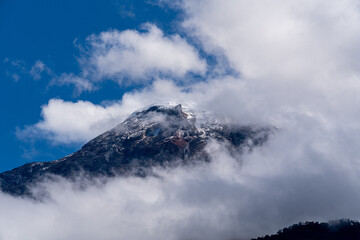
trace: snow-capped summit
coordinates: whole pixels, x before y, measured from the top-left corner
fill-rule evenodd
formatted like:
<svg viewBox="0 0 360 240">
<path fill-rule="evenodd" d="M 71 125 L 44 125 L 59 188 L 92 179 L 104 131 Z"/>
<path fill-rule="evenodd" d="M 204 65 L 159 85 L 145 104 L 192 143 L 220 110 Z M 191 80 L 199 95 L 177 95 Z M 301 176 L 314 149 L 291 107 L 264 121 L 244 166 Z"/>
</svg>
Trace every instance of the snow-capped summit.
<svg viewBox="0 0 360 240">
<path fill-rule="evenodd" d="M 209 155 L 204 148 L 211 139 L 224 144 L 238 153 L 245 148 L 250 149 L 265 142 L 272 130 L 267 127 L 257 128 L 246 126 L 227 125 L 217 123 L 211 119 L 202 117 L 199 122 L 194 112 L 179 105 L 174 106 L 168 105 L 154 105 L 131 114 L 125 121 L 114 128 L 91 140 L 78 151 L 58 160 L 46 162 L 29 163 L 15 169 L 0 174 L 0 185 L 3 192 L 15 195 L 29 195 L 28 186 L 35 183 L 50 174 L 72 179 L 81 172 L 90 177 L 125 175 L 136 175 L 144 177 L 151 171 L 151 166 L 171 166 L 175 163 L 187 164 L 193 162 L 210 160 Z"/>
</svg>

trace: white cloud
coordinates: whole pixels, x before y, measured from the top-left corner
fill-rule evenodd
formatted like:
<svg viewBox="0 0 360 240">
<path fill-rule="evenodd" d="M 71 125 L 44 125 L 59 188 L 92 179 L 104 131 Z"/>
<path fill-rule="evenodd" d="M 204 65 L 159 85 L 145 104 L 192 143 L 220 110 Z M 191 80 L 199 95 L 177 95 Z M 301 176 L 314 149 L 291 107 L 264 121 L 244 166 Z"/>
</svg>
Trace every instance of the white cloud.
<svg viewBox="0 0 360 240">
<path fill-rule="evenodd" d="M 145 106 L 152 104 L 178 102 L 179 100 L 172 101 L 174 94 L 182 97 L 181 89 L 176 86 L 172 81 L 160 80 L 156 80 L 153 85 L 139 92 L 136 91 L 125 94 L 121 101 L 106 103 L 102 105 L 97 105 L 87 101 L 81 101 L 73 102 L 60 99 L 50 99 L 48 103 L 42 106 L 41 114 L 42 118 L 38 123 L 26 127 L 22 129 L 18 129 L 16 134 L 21 139 L 46 139 L 56 144 L 62 144 L 83 143 L 114 127 L 120 123 L 133 112 Z"/>
<path fill-rule="evenodd" d="M 110 79 L 116 81 L 120 84 L 129 85 L 135 83 L 145 83 L 150 82 L 155 78 L 159 76 L 165 76 L 179 78 L 183 78 L 189 73 L 204 75 L 207 67 L 206 61 L 200 57 L 198 51 L 183 38 L 177 34 L 166 36 L 159 28 L 152 24 L 148 23 L 142 26 L 144 31 L 128 30 L 122 31 L 114 30 L 102 32 L 97 35 L 90 35 L 86 40 L 86 50 L 83 49 L 82 57 L 78 58 L 82 73 L 78 76 L 71 74 L 62 74 L 67 77 L 62 77 L 55 79 L 58 84 L 66 84 L 73 83 L 79 92 L 90 89 L 93 91 L 94 87 L 88 88 L 91 81 L 95 83 L 101 81 Z"/>
<path fill-rule="evenodd" d="M 270 123 L 281 127 L 277 135 L 272 137 L 266 146 L 241 156 L 241 164 L 231 157 L 219 146 L 209 145 L 213 158 L 212 164 L 188 168 L 180 168 L 158 173 L 162 178 L 120 178 L 112 180 L 107 184 L 78 191 L 74 185 L 64 182 L 48 183 L 53 201 L 36 204 L 26 200 L 17 200 L 4 196 L 0 197 L 0 206 L 7 206 L 11 211 L 2 210 L 0 229 L 5 239 L 14 231 L 18 234 L 11 239 L 22 239 L 23 235 L 34 236 L 38 239 L 54 238 L 59 239 L 75 236 L 79 239 L 109 239 L 129 238 L 136 239 L 225 239 L 235 238 L 245 239 L 275 232 L 282 227 L 301 221 L 317 220 L 322 221 L 341 218 L 360 219 L 360 212 L 356 210 L 360 197 L 357 190 L 360 182 L 360 163 L 357 158 L 359 137 L 355 133 L 360 129 L 357 123 L 358 115 L 351 118 L 345 117 L 346 122 L 342 122 L 343 116 L 336 117 L 326 111 L 312 112 L 305 109 L 290 108 L 293 105 L 276 106 L 275 102 L 259 100 L 258 92 L 245 83 L 233 78 L 226 78 L 195 85 L 188 89 L 177 87 L 172 81 L 158 80 L 150 87 L 140 91 L 125 94 L 121 102 L 113 104 L 112 108 L 94 105 L 88 102 L 71 103 L 60 100 L 49 101 L 47 112 L 43 111 L 44 121 L 34 126 L 52 130 L 57 135 L 85 136 L 83 140 L 101 130 L 90 126 L 109 122 L 118 123 L 133 110 L 153 102 L 160 103 L 170 101 L 221 113 L 237 122 L 247 124 L 257 122 Z M 12 222 L 31 222 L 21 229 L 7 225 Z M 87 122 L 94 115 L 102 115 L 103 118 L 94 119 L 93 124 Z M 50 109 L 59 110 L 56 114 L 50 114 Z M 108 116 L 113 111 L 119 116 Z M 70 137 L 61 141 L 74 141 Z M 48 119 L 59 120 L 59 124 Z M 76 123 L 80 126 L 68 126 Z M 40 215 L 45 217 L 32 218 Z"/>
<path fill-rule="evenodd" d="M 66 144 L 83 142 L 91 139 L 115 126 L 123 120 L 125 116 L 124 114 L 129 114 L 129 111 L 116 104 L 105 106 L 95 105 L 92 103 L 87 101 L 67 102 L 60 99 L 51 99 L 46 105 L 42 106 L 42 119 L 34 125 L 26 127 L 17 131 L 18 137 L 28 139 L 35 138 L 46 138 L 56 143 L 61 143 Z"/>
<path fill-rule="evenodd" d="M 217 0 L 199 1 L 188 1 L 184 0 L 184 8 L 188 17 L 182 25 L 201 39 L 205 48 L 209 51 L 213 51 L 217 49 L 222 49 L 235 68 L 243 73 L 245 77 L 258 79 L 272 78 L 266 81 L 290 81 L 294 84 L 298 84 L 293 81 L 320 84 L 327 77 L 332 77 L 332 73 L 339 77 L 350 77 L 345 74 L 352 71 L 358 72 L 358 64 L 354 64 L 360 50 L 357 43 L 360 37 L 359 22 L 360 17 L 358 2 L 353 0 L 339 1 L 328 1 L 320 0 L 310 1 L 306 0 L 286 1 L 263 1 L 231 0 L 220 4 Z"/>
<path fill-rule="evenodd" d="M 204 60 L 200 59 L 196 49 L 187 43 L 185 39 L 176 34 L 176 35 L 165 36 L 163 32 L 153 24 L 146 24 L 144 27 L 145 32 L 140 32 L 132 30 L 128 30 L 120 32 L 116 30 L 103 32 L 98 35 L 92 35 L 87 38 L 87 41 L 90 46 L 89 58 L 84 61 L 90 66 L 89 73 L 97 75 L 98 78 L 115 78 L 121 83 L 124 77 L 128 77 L 135 81 L 143 80 L 148 81 L 148 78 L 152 78 L 158 74 L 164 74 L 172 76 L 181 77 L 190 72 L 204 74 L 206 70 L 206 64 Z"/>
<path fill-rule="evenodd" d="M 357 219 L 360 215 L 358 204 L 360 199 L 359 188 L 359 177 L 352 174 L 359 171 L 359 167 L 344 170 L 350 159 L 344 158 L 342 162 L 332 166 L 325 157 L 316 154 L 316 145 L 311 155 L 303 155 L 304 151 L 299 151 L 307 137 L 301 137 L 301 141 L 289 142 L 287 137 L 294 137 L 286 134 L 273 139 L 271 143 L 260 150 L 246 155 L 241 163 L 234 159 L 219 145 L 210 145 L 213 161 L 208 164 L 164 170 L 157 170 L 158 177 L 139 178 L 133 177 L 109 179 L 105 184 L 100 181 L 95 184 L 90 184 L 84 189 L 85 183 L 81 180 L 74 184 L 61 180 L 54 182 L 49 182 L 44 185 L 50 193 L 51 199 L 40 202 L 0 195 L 0 238 L 12 240 L 23 239 L 66 239 L 76 237 L 76 239 L 148 239 L 174 239 L 245 239 L 275 232 L 280 228 L 299 221 L 314 220 L 325 220 L 343 217 Z M 322 134 L 314 134 L 318 137 L 325 138 Z"/>
</svg>

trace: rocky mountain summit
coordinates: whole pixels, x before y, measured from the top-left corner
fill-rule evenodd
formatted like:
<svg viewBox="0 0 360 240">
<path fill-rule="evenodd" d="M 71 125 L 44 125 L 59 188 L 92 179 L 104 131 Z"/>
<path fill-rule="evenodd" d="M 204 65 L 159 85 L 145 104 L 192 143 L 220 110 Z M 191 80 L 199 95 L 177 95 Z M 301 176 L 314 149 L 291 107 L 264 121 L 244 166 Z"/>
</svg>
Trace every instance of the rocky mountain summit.
<svg viewBox="0 0 360 240">
<path fill-rule="evenodd" d="M 95 138 L 83 146 L 79 151 L 55 161 L 29 163 L 9 171 L 0 174 L 0 187 L 3 192 L 16 196 L 31 195 L 28 187 L 48 176 L 59 176 L 70 179 L 81 173 L 89 177 L 98 177 L 103 176 L 110 177 L 120 175 L 124 176 L 133 175 L 144 177 L 151 171 L 151 167 L 156 166 L 166 167 L 175 164 L 186 164 L 198 161 L 211 161 L 205 147 L 209 142 L 214 141 L 224 144 L 233 154 L 239 154 L 245 149 L 249 150 L 266 142 L 273 129 L 268 127 L 243 126 L 222 124 L 202 113 L 198 114 L 188 111 L 180 105 L 170 106 L 155 105 L 146 109 L 135 112 L 119 125 Z"/>
</svg>

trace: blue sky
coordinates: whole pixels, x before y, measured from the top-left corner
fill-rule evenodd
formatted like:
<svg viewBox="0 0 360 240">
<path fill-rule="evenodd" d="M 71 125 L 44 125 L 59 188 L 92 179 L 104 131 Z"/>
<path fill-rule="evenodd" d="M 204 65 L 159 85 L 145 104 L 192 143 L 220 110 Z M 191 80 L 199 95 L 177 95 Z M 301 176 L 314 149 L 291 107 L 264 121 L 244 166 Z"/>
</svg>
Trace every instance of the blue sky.
<svg viewBox="0 0 360 240">
<path fill-rule="evenodd" d="M 38 61 L 42 61 L 55 74 L 66 72 L 78 73 L 80 69 L 76 58 L 80 54 L 74 42 L 77 38 L 77 43 L 82 44 L 87 36 L 111 29 L 123 30 L 128 29 L 138 29 L 146 22 L 154 23 L 166 33 L 172 34 L 180 17 L 177 11 L 142 1 L 53 1 L 40 0 L 28 1 L 23 1 L 0 1 L 0 39 L 1 103 L 3 111 L 0 124 L 1 128 L 0 147 L 1 154 L 0 171 L 5 171 L 30 161 L 40 161 L 57 159 L 78 149 L 82 143 L 60 145 L 52 144 L 45 140 L 20 140 L 16 135 L 16 129 L 35 123 L 39 120 L 42 105 L 46 104 L 52 98 L 59 98 L 71 101 L 88 100 L 96 104 L 106 100 L 120 99 L 123 93 L 135 86 L 122 86 L 110 81 L 104 83 L 99 90 L 90 93 L 85 92 L 80 95 L 74 95 L 74 86 L 49 86 L 52 77 L 43 72 L 40 79 L 34 79 L 30 72 L 32 66 Z"/>
</svg>

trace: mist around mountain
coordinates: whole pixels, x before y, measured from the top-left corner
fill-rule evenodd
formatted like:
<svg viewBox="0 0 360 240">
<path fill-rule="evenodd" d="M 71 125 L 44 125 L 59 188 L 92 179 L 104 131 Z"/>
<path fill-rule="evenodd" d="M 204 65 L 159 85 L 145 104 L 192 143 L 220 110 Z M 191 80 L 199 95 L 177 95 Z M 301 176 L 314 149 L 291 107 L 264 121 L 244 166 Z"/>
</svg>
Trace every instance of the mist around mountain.
<svg viewBox="0 0 360 240">
<path fill-rule="evenodd" d="M 284 239 L 288 240 L 307 239 L 358 239 L 359 222 L 348 220 L 326 223 L 306 222 L 310 218 L 325 216 L 334 220 L 343 210 L 334 208 L 332 213 L 327 211 L 329 205 L 338 201 L 328 188 L 326 192 L 312 191 L 331 185 L 335 189 L 339 180 L 336 175 L 322 183 L 318 177 L 301 176 L 297 173 L 290 177 L 271 177 L 272 164 L 279 164 L 278 160 L 269 161 L 274 155 L 270 150 L 276 146 L 280 148 L 287 145 L 281 141 L 281 130 L 270 126 L 247 126 L 230 123 L 205 112 L 191 110 L 179 105 L 168 106 L 154 105 L 142 109 L 134 113 L 117 126 L 92 140 L 75 153 L 55 161 L 31 163 L 0 174 L 2 192 L 0 192 L 0 239 L 73 239 L 129 239 L 255 239 Z M 305 222 L 286 228 L 271 236 L 265 234 L 278 231 L 284 224 L 298 221 Z M 356 206 L 356 199 L 348 199 L 350 206 Z M 286 162 L 282 162 L 284 171 L 289 170 Z"/>
<path fill-rule="evenodd" d="M 3 192 L 17 196 L 27 196 L 37 198 L 47 194 L 45 192 L 36 197 L 29 188 L 36 185 L 45 179 L 51 179 L 61 177 L 75 181 L 80 175 L 87 178 L 90 182 L 99 177 L 132 176 L 144 177 L 154 174 L 152 167 L 169 167 L 200 164 L 211 161 L 211 157 L 205 147 L 213 141 L 223 145 L 236 158 L 246 151 L 250 151 L 255 147 L 263 145 L 268 139 L 270 134 L 275 133 L 275 127 L 244 126 L 222 123 L 214 116 L 210 116 L 205 112 L 196 113 L 189 108 L 187 112 L 180 104 L 175 106 L 167 105 L 154 105 L 135 112 L 120 124 L 90 141 L 78 151 L 58 160 L 43 162 L 29 163 L 9 171 L 0 174 L 0 188 Z"/>
<path fill-rule="evenodd" d="M 271 137 L 277 132 L 273 127 L 263 126 L 246 126 L 224 122 L 205 112 L 192 111 L 179 105 L 170 106 L 154 105 L 136 112 L 117 126 L 92 140 L 75 153 L 55 161 L 31 163 L 0 174 L 2 192 L 0 192 L 0 239 L 154 239 L 227 239 L 240 234 L 241 228 L 234 232 L 239 222 L 233 212 L 245 207 L 247 185 L 242 183 L 241 168 L 243 155 L 251 154 L 255 148 L 265 147 Z M 247 236 L 253 236 L 255 232 L 248 232 Z M 219 226 L 219 220 L 224 224 Z"/>
</svg>

